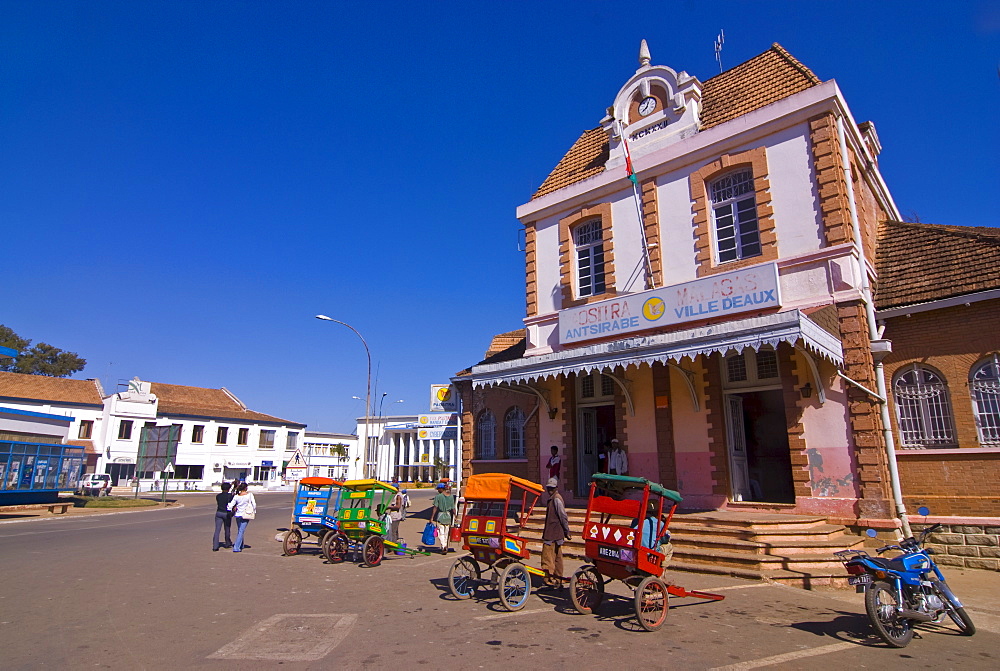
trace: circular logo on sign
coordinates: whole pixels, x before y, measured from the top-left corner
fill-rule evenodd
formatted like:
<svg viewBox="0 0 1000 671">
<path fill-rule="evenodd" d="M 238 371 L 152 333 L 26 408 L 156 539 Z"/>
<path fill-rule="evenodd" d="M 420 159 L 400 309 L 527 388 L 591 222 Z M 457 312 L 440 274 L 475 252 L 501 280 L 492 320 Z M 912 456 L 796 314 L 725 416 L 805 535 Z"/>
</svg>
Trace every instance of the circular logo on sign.
<svg viewBox="0 0 1000 671">
<path fill-rule="evenodd" d="M 426 439 L 429 434 L 427 430 L 423 429 L 418 432 L 418 437 L 422 439 Z"/>
<path fill-rule="evenodd" d="M 442 387 L 437 390 L 436 395 L 439 402 L 445 402 L 449 400 L 451 395 L 451 387 Z"/>
<path fill-rule="evenodd" d="M 662 317 L 665 312 L 665 303 L 661 298 L 653 296 L 645 301 L 642 308 L 642 313 L 645 318 L 650 321 L 655 321 Z"/>
</svg>

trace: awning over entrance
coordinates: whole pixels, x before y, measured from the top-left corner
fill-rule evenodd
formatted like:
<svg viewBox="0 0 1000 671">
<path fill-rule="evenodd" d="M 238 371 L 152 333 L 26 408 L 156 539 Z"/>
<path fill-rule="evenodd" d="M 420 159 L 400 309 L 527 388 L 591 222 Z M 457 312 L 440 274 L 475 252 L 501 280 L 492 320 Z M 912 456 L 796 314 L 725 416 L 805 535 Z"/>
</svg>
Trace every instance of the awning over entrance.
<svg viewBox="0 0 1000 671">
<path fill-rule="evenodd" d="M 683 359 L 750 348 L 757 350 L 765 346 L 777 347 L 782 342 L 800 347 L 840 367 L 844 364 L 841 340 L 824 329 L 797 309 L 769 315 L 744 319 L 668 333 L 630 338 L 510 361 L 478 365 L 472 368 L 471 375 L 474 387 L 486 387 L 504 384 L 524 384 L 572 373 L 584 373 L 645 364 L 679 362 Z"/>
</svg>

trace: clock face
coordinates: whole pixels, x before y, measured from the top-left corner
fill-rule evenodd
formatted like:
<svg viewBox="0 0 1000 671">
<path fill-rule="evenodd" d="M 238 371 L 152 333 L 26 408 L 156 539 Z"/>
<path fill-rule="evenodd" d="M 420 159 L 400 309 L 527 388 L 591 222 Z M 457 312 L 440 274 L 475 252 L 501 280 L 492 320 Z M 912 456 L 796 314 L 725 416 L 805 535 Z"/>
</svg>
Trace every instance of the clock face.
<svg viewBox="0 0 1000 671">
<path fill-rule="evenodd" d="M 647 116 L 651 114 L 656 110 L 657 104 L 656 98 L 652 97 L 645 97 L 639 105 L 638 110 L 641 116 Z"/>
</svg>

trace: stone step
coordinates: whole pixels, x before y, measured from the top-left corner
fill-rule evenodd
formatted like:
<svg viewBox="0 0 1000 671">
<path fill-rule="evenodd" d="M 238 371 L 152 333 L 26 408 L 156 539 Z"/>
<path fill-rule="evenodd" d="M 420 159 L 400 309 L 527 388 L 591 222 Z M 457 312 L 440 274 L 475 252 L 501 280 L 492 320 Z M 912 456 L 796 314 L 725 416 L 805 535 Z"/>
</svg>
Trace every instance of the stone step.
<svg viewBox="0 0 1000 671">
<path fill-rule="evenodd" d="M 824 538 L 763 541 L 758 538 L 747 540 L 725 537 L 714 537 L 706 535 L 691 535 L 674 531 L 671 541 L 677 546 L 723 549 L 761 554 L 776 554 L 831 553 L 837 551 L 858 547 L 864 543 L 861 539 L 848 537 L 829 539 Z"/>
<path fill-rule="evenodd" d="M 716 538 L 721 537 L 727 537 L 739 539 L 751 539 L 763 542 L 798 541 L 839 539 L 845 535 L 845 528 L 841 525 L 826 524 L 808 527 L 804 529 L 770 528 L 764 528 L 756 530 L 743 527 L 721 526 L 706 526 L 694 521 L 688 520 L 678 521 L 671 521 L 670 528 L 672 532 Z"/>
</svg>

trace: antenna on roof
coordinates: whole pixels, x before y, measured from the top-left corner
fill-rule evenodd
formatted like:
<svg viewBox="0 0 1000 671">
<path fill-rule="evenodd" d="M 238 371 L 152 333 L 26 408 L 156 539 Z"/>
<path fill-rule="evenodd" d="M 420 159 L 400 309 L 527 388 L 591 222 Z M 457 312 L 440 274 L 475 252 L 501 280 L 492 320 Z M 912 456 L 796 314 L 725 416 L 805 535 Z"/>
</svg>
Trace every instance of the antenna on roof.
<svg viewBox="0 0 1000 671">
<path fill-rule="evenodd" d="M 719 64 L 720 74 L 723 70 L 722 59 L 722 52 L 724 41 L 724 30 L 720 29 L 720 33 L 716 38 L 714 42 L 714 46 L 715 58 Z"/>
</svg>

